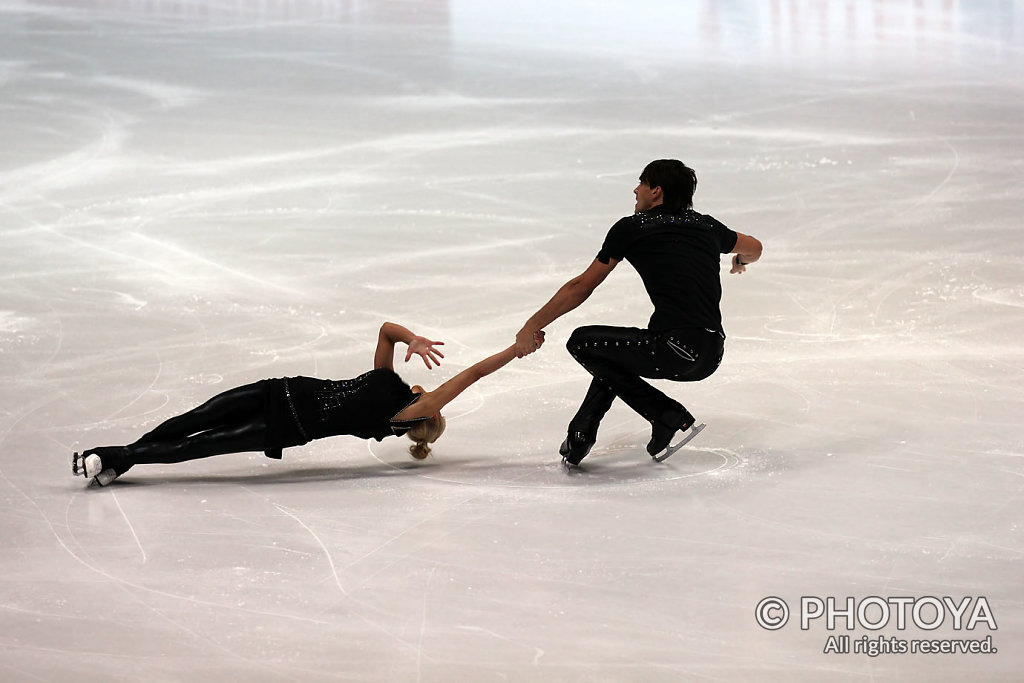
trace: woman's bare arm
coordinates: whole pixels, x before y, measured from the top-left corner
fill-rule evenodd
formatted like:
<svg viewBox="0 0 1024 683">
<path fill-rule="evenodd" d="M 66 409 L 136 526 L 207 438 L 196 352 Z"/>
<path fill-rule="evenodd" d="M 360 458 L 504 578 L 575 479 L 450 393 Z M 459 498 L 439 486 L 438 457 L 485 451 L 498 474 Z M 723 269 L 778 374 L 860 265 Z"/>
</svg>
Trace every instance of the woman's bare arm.
<svg viewBox="0 0 1024 683">
<path fill-rule="evenodd" d="M 480 379 L 500 369 L 517 357 L 515 344 L 477 363 L 463 371 L 434 390 L 424 394 L 413 404 L 398 414 L 395 418 L 402 419 L 413 419 L 419 417 L 429 417 L 435 415 L 446 405 L 474 383 Z M 543 331 L 537 337 L 538 348 L 543 342 Z"/>
<path fill-rule="evenodd" d="M 394 347 L 396 343 L 401 342 L 408 345 L 405 361 L 409 360 L 415 353 L 422 357 L 428 369 L 433 368 L 431 364 L 440 365 L 439 359 L 444 357 L 440 351 L 434 348 L 435 345 L 443 345 L 443 342 L 435 341 L 416 335 L 406 328 L 395 323 L 385 322 L 379 330 L 378 341 L 374 357 L 374 369 L 394 369 Z"/>
</svg>

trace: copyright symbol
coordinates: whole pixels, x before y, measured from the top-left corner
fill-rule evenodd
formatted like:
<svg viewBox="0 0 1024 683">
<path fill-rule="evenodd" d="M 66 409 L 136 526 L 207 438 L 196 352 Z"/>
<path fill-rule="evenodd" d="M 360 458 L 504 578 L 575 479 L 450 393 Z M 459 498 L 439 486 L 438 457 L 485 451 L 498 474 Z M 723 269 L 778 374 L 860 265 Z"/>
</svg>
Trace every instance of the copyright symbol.
<svg viewBox="0 0 1024 683">
<path fill-rule="evenodd" d="M 787 604 L 781 599 L 777 597 L 768 597 L 761 600 L 757 605 L 755 611 L 755 618 L 758 624 L 763 628 L 767 630 L 777 630 L 785 626 L 789 618 L 789 609 Z"/>
</svg>

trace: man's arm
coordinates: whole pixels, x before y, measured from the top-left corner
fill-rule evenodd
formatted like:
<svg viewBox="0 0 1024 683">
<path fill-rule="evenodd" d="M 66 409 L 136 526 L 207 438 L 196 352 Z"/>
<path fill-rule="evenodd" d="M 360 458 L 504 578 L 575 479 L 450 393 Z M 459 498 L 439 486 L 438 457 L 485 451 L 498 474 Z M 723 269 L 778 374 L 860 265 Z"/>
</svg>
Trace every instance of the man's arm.
<svg viewBox="0 0 1024 683">
<path fill-rule="evenodd" d="M 535 341 L 534 335 L 540 332 L 553 321 L 582 304 L 604 280 L 617 264 L 617 260 L 611 258 L 607 264 L 595 259 L 583 273 L 565 283 L 545 305 L 530 318 L 516 336 L 515 352 L 517 357 L 522 357 L 536 350 L 538 346 Z"/>
<path fill-rule="evenodd" d="M 745 272 L 746 266 L 758 261 L 762 253 L 762 243 L 754 237 L 737 232 L 737 239 L 736 244 L 730 253 L 735 254 L 732 260 L 732 267 L 729 273 L 738 274 Z"/>
</svg>

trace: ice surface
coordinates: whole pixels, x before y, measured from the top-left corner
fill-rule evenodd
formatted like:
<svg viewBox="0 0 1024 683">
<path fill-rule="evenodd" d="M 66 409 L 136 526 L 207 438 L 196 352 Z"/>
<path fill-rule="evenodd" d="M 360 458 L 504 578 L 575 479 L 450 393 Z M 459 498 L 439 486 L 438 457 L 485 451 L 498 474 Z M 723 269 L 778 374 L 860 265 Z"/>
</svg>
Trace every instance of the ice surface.
<svg viewBox="0 0 1024 683">
<path fill-rule="evenodd" d="M 1024 175 L 1024 9 L 1019 2 L 483 2 L 479 1 L 95 2 L 0 1 L 0 508 L 0 679 L 7 681 L 749 681 L 1018 680 L 1024 664 L 1024 465 L 1024 281 L 1021 216 Z M 508 343 L 525 318 L 593 258 L 609 225 L 632 210 L 634 180 L 649 159 L 678 156 L 699 171 L 696 207 L 765 242 L 765 258 L 741 276 L 722 275 L 728 346 L 722 370 L 699 385 L 660 384 L 709 426 L 701 438 L 659 466 L 646 455 L 647 425 L 622 405 L 612 408 L 584 472 L 563 473 L 556 450 L 588 379 L 562 346 L 579 324 L 644 325 L 651 310 L 635 272 L 622 265 L 584 306 L 549 327 L 547 347 L 478 384 L 449 408 L 449 431 L 427 462 L 411 462 L 399 440 L 334 439 L 287 451 L 280 463 L 249 453 L 172 466 L 138 467 L 109 489 L 88 489 L 68 471 L 71 451 L 125 441 L 226 388 L 273 375 L 353 376 L 369 368 L 377 326 L 387 318 L 448 342 L 442 368 L 403 367 L 407 380 L 432 386 Z M 800 598 L 985 597 L 999 628 L 896 629 L 799 627 Z M 828 636 L 983 639 L 991 635 L 998 654 L 824 654 Z M 791 606 L 791 623 L 773 632 L 757 626 L 754 606 L 773 595 Z"/>
</svg>

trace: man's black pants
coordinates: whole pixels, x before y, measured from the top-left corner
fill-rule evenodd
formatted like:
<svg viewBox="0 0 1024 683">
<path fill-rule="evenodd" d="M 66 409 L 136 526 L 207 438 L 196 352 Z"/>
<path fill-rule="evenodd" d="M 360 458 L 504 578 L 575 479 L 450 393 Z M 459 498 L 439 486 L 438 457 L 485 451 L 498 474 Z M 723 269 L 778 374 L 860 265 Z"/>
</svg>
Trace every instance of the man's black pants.
<svg viewBox="0 0 1024 683">
<path fill-rule="evenodd" d="M 601 420 L 617 396 L 650 422 L 677 429 L 692 424 L 693 418 L 683 406 L 646 382 L 642 378 L 682 381 L 698 381 L 713 374 L 721 362 L 724 351 L 724 336 L 716 331 L 696 329 L 652 331 L 645 329 L 604 326 L 587 326 L 576 329 L 567 343 L 568 351 L 594 378 L 579 410 L 568 426 L 569 432 L 582 432 L 594 440 Z"/>
</svg>

